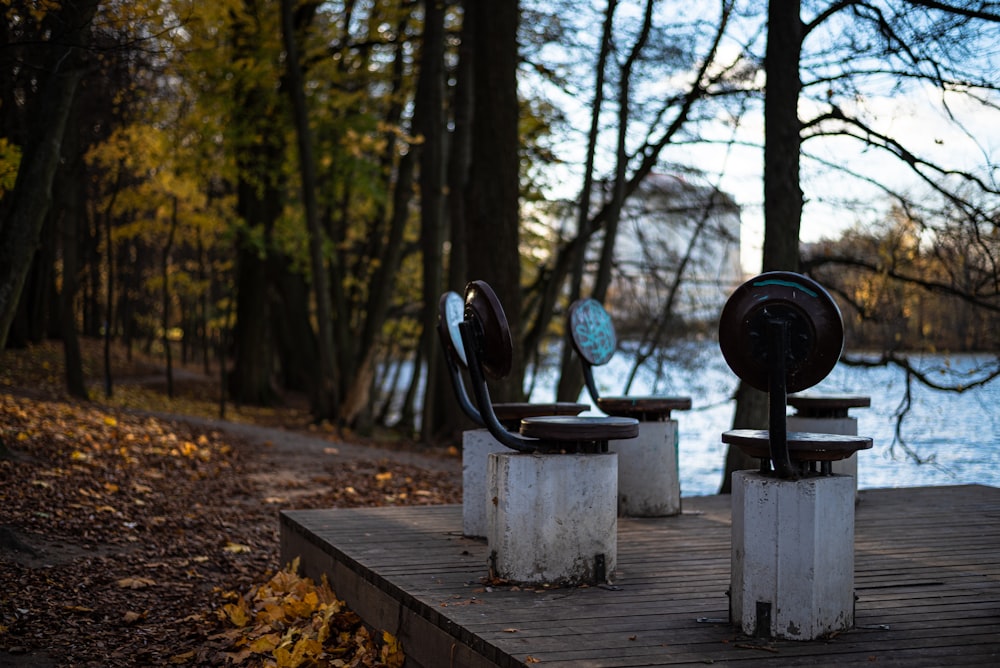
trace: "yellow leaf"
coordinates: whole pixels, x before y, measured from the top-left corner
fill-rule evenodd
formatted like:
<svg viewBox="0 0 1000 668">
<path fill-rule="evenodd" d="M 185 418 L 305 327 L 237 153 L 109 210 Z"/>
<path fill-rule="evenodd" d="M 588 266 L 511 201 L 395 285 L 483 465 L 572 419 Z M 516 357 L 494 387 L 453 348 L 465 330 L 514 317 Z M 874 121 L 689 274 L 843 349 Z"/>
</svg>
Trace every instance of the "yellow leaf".
<svg viewBox="0 0 1000 668">
<path fill-rule="evenodd" d="M 231 622 L 238 627 L 245 627 L 251 620 L 250 614 L 245 600 L 241 596 L 237 602 L 224 605 L 223 610 Z"/>
<path fill-rule="evenodd" d="M 384 472 L 376 474 L 375 478 L 379 481 L 386 481 L 391 479 L 393 474 L 389 471 Z"/>
<path fill-rule="evenodd" d="M 140 589 L 150 586 L 154 586 L 156 583 L 153 579 L 139 577 L 135 578 L 124 578 L 117 581 L 118 586 L 123 588 Z"/>
<path fill-rule="evenodd" d="M 117 426 L 117 421 L 114 417 L 110 416 L 105 416 L 104 421 L 105 425 L 112 427 Z"/>
<path fill-rule="evenodd" d="M 235 554 L 251 552 L 251 548 L 248 546 L 231 542 L 227 542 L 226 546 L 223 549 L 228 552 Z"/>
<path fill-rule="evenodd" d="M 383 644 L 380 651 L 380 656 L 383 663 L 389 668 L 400 668 L 404 665 L 405 659 L 401 644 L 398 639 L 387 631 L 383 631 L 382 636 Z"/>
<path fill-rule="evenodd" d="M 278 645 L 281 639 L 279 635 L 275 633 L 271 633 L 260 637 L 252 641 L 249 646 L 254 653 L 263 654 L 271 653 Z"/>
</svg>

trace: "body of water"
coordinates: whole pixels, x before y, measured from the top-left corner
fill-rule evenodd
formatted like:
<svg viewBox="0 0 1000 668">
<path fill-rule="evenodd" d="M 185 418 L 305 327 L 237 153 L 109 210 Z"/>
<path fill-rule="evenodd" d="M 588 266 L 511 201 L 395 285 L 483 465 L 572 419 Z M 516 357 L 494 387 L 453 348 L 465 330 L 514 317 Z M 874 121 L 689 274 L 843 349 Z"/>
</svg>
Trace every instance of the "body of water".
<svg viewBox="0 0 1000 668">
<path fill-rule="evenodd" d="M 858 419 L 858 434 L 873 438 L 874 448 L 859 453 L 859 489 L 979 483 L 1000 487 L 1000 379 L 961 394 L 933 390 L 914 381 L 910 388 L 908 412 L 899 428 L 902 442 L 896 437 L 897 413 L 907 400 L 906 373 L 898 367 L 861 368 L 839 364 L 824 381 L 807 392 L 812 393 L 846 394 L 870 396 L 871 408 L 852 409 L 850 414 Z M 636 396 L 649 395 L 691 396 L 694 409 L 673 413 L 679 424 L 679 455 L 682 496 L 715 495 L 722 479 L 726 447 L 721 441 L 721 433 L 731 428 L 734 404 L 731 398 L 737 381 L 714 344 L 703 344 L 670 352 L 674 360 L 664 363 L 661 373 L 640 370 L 628 394 Z M 969 372 L 991 358 L 969 355 L 947 357 L 930 355 L 911 358 L 912 362 L 943 383 L 969 382 Z M 601 395 L 622 395 L 629 370 L 629 357 L 620 351 L 608 365 L 593 369 Z M 532 393 L 532 401 L 552 401 L 554 380 L 542 372 Z M 581 403 L 592 403 L 585 389 L 580 398 Z"/>
</svg>

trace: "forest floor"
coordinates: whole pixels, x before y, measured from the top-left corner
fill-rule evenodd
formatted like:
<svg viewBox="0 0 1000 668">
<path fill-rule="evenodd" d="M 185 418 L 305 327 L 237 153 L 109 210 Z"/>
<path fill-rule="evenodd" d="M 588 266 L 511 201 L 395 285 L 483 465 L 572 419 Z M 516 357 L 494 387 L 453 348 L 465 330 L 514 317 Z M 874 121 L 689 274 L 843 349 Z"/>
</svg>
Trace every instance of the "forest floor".
<svg viewBox="0 0 1000 668">
<path fill-rule="evenodd" d="M 278 513 L 281 509 L 453 503 L 461 502 L 461 461 L 457 450 L 434 450 L 401 441 L 363 439 L 311 424 L 302 399 L 288 396 L 280 409 L 227 408 L 225 421 L 217 418 L 219 380 L 189 365 L 175 368 L 174 398 L 167 397 L 163 361 L 114 350 L 112 398 L 105 398 L 101 342 L 82 341 L 91 402 L 65 397 L 61 345 L 53 342 L 0 354 L 0 443 L 8 451 L 0 466 L 0 666 L 46 668 L 64 666 L 399 666 L 406 652 L 390 634 L 367 628 L 324 584 L 298 578 L 293 565 L 279 563 Z"/>
</svg>

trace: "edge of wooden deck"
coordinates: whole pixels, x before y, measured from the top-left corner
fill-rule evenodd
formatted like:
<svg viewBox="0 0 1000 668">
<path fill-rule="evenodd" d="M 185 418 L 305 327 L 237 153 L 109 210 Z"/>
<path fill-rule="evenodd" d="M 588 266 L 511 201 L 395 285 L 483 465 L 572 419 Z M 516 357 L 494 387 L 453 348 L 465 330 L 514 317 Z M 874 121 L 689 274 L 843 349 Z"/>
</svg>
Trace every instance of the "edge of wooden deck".
<svg viewBox="0 0 1000 668">
<path fill-rule="evenodd" d="M 684 497 L 684 514 L 670 518 L 620 520 L 618 565 L 614 586 L 570 589 L 525 589 L 485 586 L 488 552 L 485 542 L 461 536 L 461 506 L 425 506 L 285 511 L 280 516 L 282 561 L 299 557 L 303 574 L 318 580 L 325 574 L 336 594 L 370 626 L 393 633 L 401 641 L 409 666 L 518 667 L 535 660 L 550 666 L 640 666 L 712 663 L 751 665 L 842 665 L 852 662 L 883 665 L 1000 665 L 1000 488 L 970 486 L 862 490 L 856 516 L 855 592 L 858 597 L 855 628 L 829 640 L 758 643 L 741 636 L 728 621 L 730 507 L 728 496 Z"/>
</svg>

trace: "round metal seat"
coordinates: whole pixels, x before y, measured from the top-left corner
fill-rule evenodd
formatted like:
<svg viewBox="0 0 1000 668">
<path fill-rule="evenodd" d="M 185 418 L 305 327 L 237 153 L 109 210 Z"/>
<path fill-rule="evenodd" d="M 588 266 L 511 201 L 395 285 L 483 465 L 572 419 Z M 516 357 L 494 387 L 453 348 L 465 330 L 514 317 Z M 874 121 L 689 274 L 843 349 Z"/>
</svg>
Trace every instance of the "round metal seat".
<svg viewBox="0 0 1000 668">
<path fill-rule="evenodd" d="M 481 427 L 487 426 L 479 411 L 468 396 L 462 377 L 461 368 L 467 368 L 468 364 L 464 347 L 459 330 L 459 324 L 464 318 L 464 301 L 456 291 L 444 292 L 439 300 L 438 321 L 438 332 L 442 345 L 454 391 L 459 404 L 468 417 Z M 589 409 L 587 404 L 565 402 L 543 403 L 511 402 L 494 404 L 493 407 L 500 422 L 510 429 L 517 429 L 521 419 L 527 417 L 550 415 L 576 415 Z"/>
<path fill-rule="evenodd" d="M 473 281 L 466 288 L 464 318 L 458 327 L 464 347 L 473 388 L 479 410 L 490 433 L 503 445 L 522 452 L 558 452 L 591 453 L 607 452 L 607 441 L 634 438 L 638 433 L 638 421 L 632 418 L 618 417 L 581 417 L 573 415 L 538 415 L 521 418 L 519 434 L 509 431 L 503 426 L 495 405 L 490 400 L 486 377 L 504 378 L 512 367 L 512 342 L 504 311 L 492 288 L 484 281 Z"/>
<path fill-rule="evenodd" d="M 634 396 L 600 396 L 593 375 L 593 367 L 606 365 L 615 353 L 617 340 L 614 326 L 609 314 L 597 300 L 589 298 L 575 301 L 570 307 L 567 315 L 569 338 L 582 364 L 585 383 L 591 398 L 600 410 L 611 416 L 632 417 L 644 422 L 670 420 L 672 410 L 690 410 L 692 403 L 689 397 Z"/>
<path fill-rule="evenodd" d="M 742 284 L 728 300 L 720 317 L 719 336 L 722 353 L 731 369 L 748 384 L 769 394 L 769 430 L 731 430 L 722 435 L 723 442 L 736 446 L 747 455 L 761 460 L 763 471 L 769 471 L 772 463 L 779 477 L 796 478 L 817 462 L 823 463 L 823 473 L 830 473 L 830 462 L 846 458 L 858 451 L 872 447 L 872 439 L 863 437 L 787 431 L 786 412 L 788 393 L 807 389 L 825 378 L 840 359 L 844 343 L 844 331 L 840 311 L 833 299 L 819 284 L 804 276 L 789 272 L 767 272 Z"/>
<path fill-rule="evenodd" d="M 796 409 L 796 414 L 803 417 L 818 418 L 839 418 L 848 417 L 848 411 L 852 408 L 863 408 L 870 407 L 871 403 L 870 397 L 850 395 L 820 395 L 792 394 L 787 397 L 787 403 Z"/>
<path fill-rule="evenodd" d="M 601 397 L 596 400 L 597 407 L 610 416 L 632 417 L 637 419 L 641 422 L 664 421 L 670 419 L 672 410 L 690 410 L 692 403 L 690 398 L 682 397 L 635 396 L 637 397 Z"/>
</svg>

